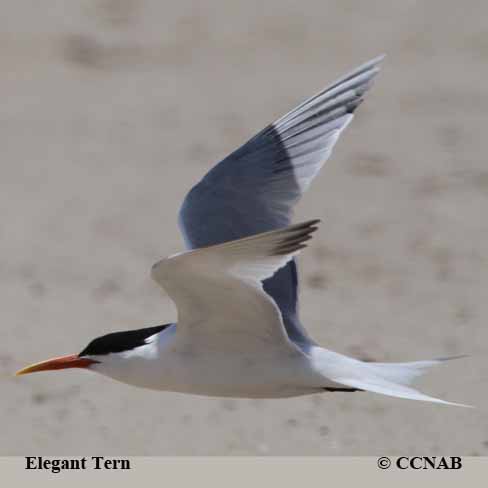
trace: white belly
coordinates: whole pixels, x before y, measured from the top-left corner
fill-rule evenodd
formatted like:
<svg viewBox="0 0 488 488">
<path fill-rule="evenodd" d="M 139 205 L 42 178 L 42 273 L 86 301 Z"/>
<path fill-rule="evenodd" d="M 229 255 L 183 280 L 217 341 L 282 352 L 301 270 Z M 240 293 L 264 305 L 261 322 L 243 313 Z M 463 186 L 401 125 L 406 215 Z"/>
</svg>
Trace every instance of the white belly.
<svg viewBox="0 0 488 488">
<path fill-rule="evenodd" d="M 169 331 L 165 336 L 163 341 L 159 340 L 120 355 L 105 364 L 95 365 L 93 369 L 109 377 L 132 385 L 152 389 L 210 396 L 218 396 L 256 398 L 276 398 L 303 395 L 321 391 L 325 379 L 312 369 L 306 356 L 299 352 L 266 347 L 250 350 L 240 350 L 238 343 L 233 347 L 227 346 L 223 348 L 213 346 L 178 344 L 174 341 L 174 331 Z"/>
<path fill-rule="evenodd" d="M 179 364 L 170 377 L 165 389 L 187 393 L 214 396 L 222 396 L 256 398 L 274 398 L 308 394 L 318 389 L 310 386 L 310 381 L 304 381 L 306 377 L 304 363 L 297 358 L 273 356 L 246 356 L 222 354 L 214 354 L 208 357 L 200 356 L 187 361 L 184 357 L 181 361 L 175 359 L 174 364 Z"/>
</svg>

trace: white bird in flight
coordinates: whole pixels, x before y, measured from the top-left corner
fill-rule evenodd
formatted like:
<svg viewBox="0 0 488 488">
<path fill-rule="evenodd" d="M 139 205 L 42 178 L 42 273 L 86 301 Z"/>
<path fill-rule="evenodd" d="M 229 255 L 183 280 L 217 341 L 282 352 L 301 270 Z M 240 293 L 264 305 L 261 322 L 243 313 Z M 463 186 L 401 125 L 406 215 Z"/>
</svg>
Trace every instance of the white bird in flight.
<svg viewBox="0 0 488 488">
<path fill-rule="evenodd" d="M 294 258 L 317 228 L 318 219 L 289 226 L 293 208 L 327 159 L 342 131 L 352 121 L 355 111 L 379 70 L 383 55 L 360 66 L 267 127 L 209 171 L 187 195 L 180 211 L 180 226 L 189 250 L 162 260 L 152 266 L 152 277 L 176 303 L 179 322 L 153 327 L 112 333 L 95 339 L 80 353 L 47 360 L 24 368 L 16 374 L 71 368 L 84 368 L 132 385 L 153 389 L 211 396 L 258 398 L 278 398 L 337 391 L 368 391 L 401 398 L 459 405 L 425 395 L 409 385 L 430 367 L 450 358 L 402 363 L 364 362 L 323 348 L 310 338 L 298 317 L 297 268 Z"/>
</svg>

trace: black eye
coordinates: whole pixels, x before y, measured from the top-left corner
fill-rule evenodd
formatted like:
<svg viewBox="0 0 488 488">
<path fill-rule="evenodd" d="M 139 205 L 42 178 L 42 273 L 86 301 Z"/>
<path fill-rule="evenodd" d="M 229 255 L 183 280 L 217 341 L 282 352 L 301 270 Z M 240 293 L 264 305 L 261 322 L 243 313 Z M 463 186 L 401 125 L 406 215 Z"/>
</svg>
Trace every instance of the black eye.
<svg viewBox="0 0 488 488">
<path fill-rule="evenodd" d="M 97 338 L 91 341 L 77 356 L 96 355 L 106 355 L 110 353 L 115 353 L 130 350 L 143 345 L 146 344 L 146 339 L 170 326 L 171 324 L 162 325 L 134 330 L 111 333 Z"/>
</svg>

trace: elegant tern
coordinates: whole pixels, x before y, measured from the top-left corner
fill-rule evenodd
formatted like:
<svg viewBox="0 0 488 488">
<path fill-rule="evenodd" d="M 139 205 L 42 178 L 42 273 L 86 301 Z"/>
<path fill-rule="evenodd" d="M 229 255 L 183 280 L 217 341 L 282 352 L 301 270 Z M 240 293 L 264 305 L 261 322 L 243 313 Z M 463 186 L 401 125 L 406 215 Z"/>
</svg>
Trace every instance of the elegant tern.
<svg viewBox="0 0 488 488">
<path fill-rule="evenodd" d="M 403 398 L 459 405 L 425 395 L 410 386 L 411 382 L 431 367 L 450 358 L 402 363 L 365 362 L 322 348 L 309 336 L 298 317 L 298 280 L 295 256 L 317 228 L 315 220 L 296 225 L 290 225 L 293 208 L 328 158 L 341 133 L 354 117 L 354 113 L 378 72 L 383 55 L 362 65 L 304 102 L 267 127 L 211 169 L 187 195 L 180 210 L 179 223 L 188 251 L 164 259 L 152 266 L 152 277 L 176 303 L 179 322 L 154 327 L 111 333 L 95 339 L 80 353 L 48 360 L 23 368 L 16 374 L 71 368 L 85 368 L 132 385 L 153 389 L 203 395 L 255 398 L 275 398 L 296 396 L 328 391 L 367 391 Z"/>
</svg>

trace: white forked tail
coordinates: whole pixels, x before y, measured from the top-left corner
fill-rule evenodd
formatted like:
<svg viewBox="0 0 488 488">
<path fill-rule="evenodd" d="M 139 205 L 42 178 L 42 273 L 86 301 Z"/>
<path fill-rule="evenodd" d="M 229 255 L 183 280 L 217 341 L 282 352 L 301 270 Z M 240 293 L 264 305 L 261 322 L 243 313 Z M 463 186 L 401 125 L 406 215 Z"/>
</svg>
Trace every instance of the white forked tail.
<svg viewBox="0 0 488 488">
<path fill-rule="evenodd" d="M 368 363 L 344 357 L 344 374 L 342 374 L 341 360 L 329 371 L 325 372 L 328 378 L 343 385 L 363 390 L 401 398 L 474 408 L 472 406 L 463 404 L 450 402 L 426 395 L 409 386 L 417 378 L 425 373 L 431 367 L 452 359 L 457 359 L 465 356 L 459 356 L 430 360 L 401 363 L 384 363 L 374 362 Z"/>
</svg>

